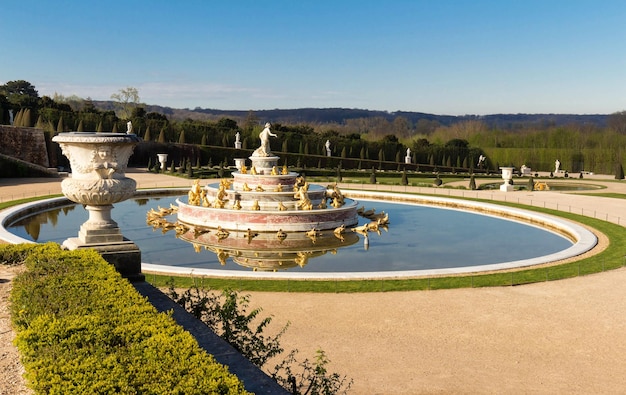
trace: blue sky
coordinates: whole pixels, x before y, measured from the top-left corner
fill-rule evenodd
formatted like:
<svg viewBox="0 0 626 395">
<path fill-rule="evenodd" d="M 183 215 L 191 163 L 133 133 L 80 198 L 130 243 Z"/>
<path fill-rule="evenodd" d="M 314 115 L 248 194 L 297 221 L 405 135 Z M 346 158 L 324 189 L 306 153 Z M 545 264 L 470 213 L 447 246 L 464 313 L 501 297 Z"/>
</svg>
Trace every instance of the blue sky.
<svg viewBox="0 0 626 395">
<path fill-rule="evenodd" d="M 211 108 L 233 110 L 342 107 L 392 111 L 414 111 L 448 115 L 510 113 L 610 113 L 626 110 L 626 1 L 540 0 L 484 0 L 466 1 L 432 0 L 237 1 L 183 0 L 70 1 L 24 0 L 0 2 L 0 83 L 21 79 L 33 83 L 41 96 L 57 94 L 102 100 L 129 86 L 137 88 L 142 102 L 181 108 Z"/>
</svg>

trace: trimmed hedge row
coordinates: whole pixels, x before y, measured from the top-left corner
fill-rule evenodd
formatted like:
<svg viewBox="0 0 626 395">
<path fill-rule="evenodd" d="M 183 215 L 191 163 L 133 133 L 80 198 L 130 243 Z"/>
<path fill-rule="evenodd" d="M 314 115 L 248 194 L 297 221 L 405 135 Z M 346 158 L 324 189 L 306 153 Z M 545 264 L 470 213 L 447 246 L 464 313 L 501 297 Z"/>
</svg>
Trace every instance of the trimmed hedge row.
<svg viewBox="0 0 626 395">
<path fill-rule="evenodd" d="M 11 318 L 17 333 L 16 342 L 26 370 L 27 381 L 36 393 L 47 394 L 74 393 L 105 394 L 246 394 L 243 383 L 198 346 L 196 340 L 175 323 L 171 316 L 159 313 L 94 250 L 63 251 L 55 242 L 42 245 L 0 245 L 0 259 L 5 262 L 25 261 L 27 271 L 15 278 L 11 296 Z"/>
</svg>

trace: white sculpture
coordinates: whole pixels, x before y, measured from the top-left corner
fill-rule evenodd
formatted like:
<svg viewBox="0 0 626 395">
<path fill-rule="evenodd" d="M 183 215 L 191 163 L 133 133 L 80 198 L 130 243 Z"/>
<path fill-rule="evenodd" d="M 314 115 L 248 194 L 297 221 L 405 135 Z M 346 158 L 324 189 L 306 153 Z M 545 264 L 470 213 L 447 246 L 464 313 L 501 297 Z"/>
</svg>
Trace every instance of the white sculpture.
<svg viewBox="0 0 626 395">
<path fill-rule="evenodd" d="M 479 157 L 479 159 L 477 165 L 478 168 L 482 168 L 483 164 L 484 164 L 485 160 L 486 159 L 484 155 L 481 154 Z"/>
<path fill-rule="evenodd" d="M 326 152 L 328 157 L 329 156 L 330 158 L 331 154 L 331 144 L 329 140 L 327 140 L 325 144 Z"/>
<path fill-rule="evenodd" d="M 72 250 L 80 248 L 94 248 L 108 261 L 114 265 L 125 277 L 141 279 L 141 254 L 137 246 L 131 241 L 124 238 L 118 225 L 111 217 L 112 204 L 131 198 L 136 192 L 136 181 L 125 176 L 128 160 L 140 140 L 135 134 L 127 135 L 116 133 L 61 133 L 51 139 L 60 145 L 63 154 L 69 159 L 73 177 L 64 179 L 61 184 L 62 192 L 68 199 L 84 205 L 89 214 L 89 219 L 81 225 L 77 238 L 69 238 L 63 242 L 64 248 Z"/>
<path fill-rule="evenodd" d="M 238 131 L 235 136 L 236 138 L 235 143 L 235 147 L 236 149 L 240 149 L 242 148 L 242 144 L 240 140 L 240 134 Z"/>
<path fill-rule="evenodd" d="M 405 159 L 405 163 L 410 164 L 411 162 L 411 152 L 410 148 L 407 148 Z"/>
<path fill-rule="evenodd" d="M 132 134 L 132 128 L 133 130 L 132 123 L 133 122 L 129 121 L 127 123 L 127 129 L 126 133 L 128 134 Z"/>
<path fill-rule="evenodd" d="M 265 129 L 261 132 L 259 136 L 261 143 L 260 147 L 255 150 L 252 156 L 256 156 L 265 157 L 271 156 L 270 141 L 270 137 L 276 137 L 278 136 L 270 131 L 271 124 L 268 121 L 265 125 Z"/>
<path fill-rule="evenodd" d="M 557 159 L 555 162 L 555 174 L 558 174 L 560 170 L 560 166 L 561 162 Z"/>
</svg>

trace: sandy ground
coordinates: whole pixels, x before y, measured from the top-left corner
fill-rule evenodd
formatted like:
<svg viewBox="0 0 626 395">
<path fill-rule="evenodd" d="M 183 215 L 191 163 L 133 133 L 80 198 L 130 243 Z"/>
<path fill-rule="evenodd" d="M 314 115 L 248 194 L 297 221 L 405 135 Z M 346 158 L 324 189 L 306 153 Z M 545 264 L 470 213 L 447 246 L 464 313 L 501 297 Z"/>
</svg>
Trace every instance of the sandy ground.
<svg viewBox="0 0 626 395">
<path fill-rule="evenodd" d="M 323 349 L 331 361 L 329 369 L 353 379 L 352 394 L 492 394 L 496 393 L 575 394 L 626 393 L 626 343 L 624 339 L 626 328 L 626 268 L 565 280 L 512 287 L 358 294 L 251 293 L 251 307 L 263 307 L 263 316 L 271 315 L 276 329 L 290 321 L 290 326 L 280 343 L 287 350 L 298 349 L 300 357 L 312 359 L 316 349 Z M 14 335 L 10 327 L 7 299 L 15 269 L 0 266 L 0 394 L 27 394 L 17 352 L 10 342 Z"/>
<path fill-rule="evenodd" d="M 11 326 L 9 311 L 9 297 L 11 286 L 11 281 L 23 267 L 8 267 L 4 265 L 0 265 L 0 395 L 29 394 L 33 393 L 26 386 L 22 376 L 24 369 L 20 362 L 17 350 L 12 344 L 15 334 Z"/>
</svg>

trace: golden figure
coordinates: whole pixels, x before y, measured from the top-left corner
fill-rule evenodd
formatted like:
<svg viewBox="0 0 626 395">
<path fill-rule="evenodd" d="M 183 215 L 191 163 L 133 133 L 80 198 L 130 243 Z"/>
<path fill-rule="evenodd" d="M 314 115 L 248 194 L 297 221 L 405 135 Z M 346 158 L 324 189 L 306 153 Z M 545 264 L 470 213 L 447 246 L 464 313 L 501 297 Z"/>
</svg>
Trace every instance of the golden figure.
<svg viewBox="0 0 626 395">
<path fill-rule="evenodd" d="M 240 173 L 243 174 L 247 174 L 247 168 L 245 164 L 242 164 L 241 166 Z"/>
<path fill-rule="evenodd" d="M 220 241 L 227 238 L 230 234 L 231 233 L 227 230 L 221 228 L 221 226 L 218 226 L 216 234 L 218 241 Z"/>
<path fill-rule="evenodd" d="M 283 231 L 281 230 L 283 229 L 279 229 L 279 231 L 277 233 L 277 238 L 281 241 L 283 241 L 286 237 L 287 239 L 287 233 Z"/>
<path fill-rule="evenodd" d="M 251 170 L 251 174 L 253 175 L 257 175 L 258 174 L 256 169 L 255 166 L 252 166 Z"/>
<path fill-rule="evenodd" d="M 280 200 L 278 203 L 278 210 L 281 211 L 286 211 L 288 209 Z"/>
<path fill-rule="evenodd" d="M 251 228 L 248 228 L 246 234 L 247 239 L 249 244 L 254 237 L 258 236 L 259 233 L 258 232 L 254 232 L 249 229 Z"/>
<path fill-rule="evenodd" d="M 273 166 L 271 170 L 271 175 L 278 175 L 278 171 L 276 166 Z"/>
<path fill-rule="evenodd" d="M 283 188 L 282 184 L 278 184 L 274 189 L 273 191 L 276 192 L 283 192 Z"/>
<path fill-rule="evenodd" d="M 258 211 L 260 210 L 260 206 L 258 200 L 254 200 L 254 202 L 251 208 L 253 210 Z"/>
<path fill-rule="evenodd" d="M 196 179 L 193 184 L 189 192 L 188 193 L 188 203 L 191 205 L 196 205 L 196 206 L 200 205 L 202 188 L 200 186 L 200 180 Z"/>
<path fill-rule="evenodd" d="M 342 241 L 344 241 L 344 237 L 343 234 L 344 234 L 346 229 L 345 224 L 342 224 L 341 226 L 334 229 L 333 233 L 335 236 L 336 237 Z"/>
<path fill-rule="evenodd" d="M 283 164 L 282 171 L 282 175 L 287 175 L 289 173 L 286 163 L 284 166 Z"/>
<path fill-rule="evenodd" d="M 248 192 L 253 190 L 246 184 L 248 183 L 244 183 L 243 187 L 242 187 L 244 191 Z"/>
<path fill-rule="evenodd" d="M 255 189 L 256 192 L 263 192 L 265 191 L 263 187 L 261 185 L 257 185 L 257 187 Z"/>
<path fill-rule="evenodd" d="M 242 208 L 241 206 L 240 199 L 236 199 L 232 207 L 232 208 L 236 210 L 240 210 Z"/>
</svg>

